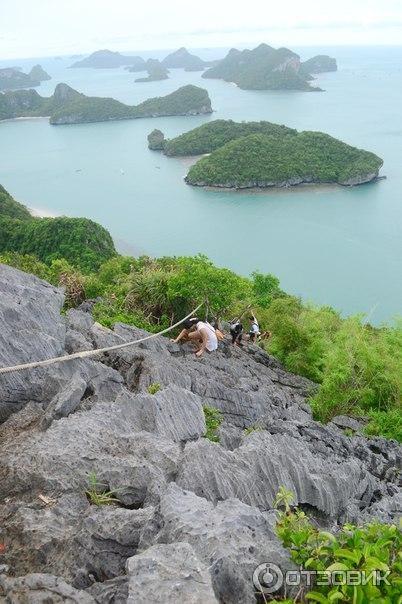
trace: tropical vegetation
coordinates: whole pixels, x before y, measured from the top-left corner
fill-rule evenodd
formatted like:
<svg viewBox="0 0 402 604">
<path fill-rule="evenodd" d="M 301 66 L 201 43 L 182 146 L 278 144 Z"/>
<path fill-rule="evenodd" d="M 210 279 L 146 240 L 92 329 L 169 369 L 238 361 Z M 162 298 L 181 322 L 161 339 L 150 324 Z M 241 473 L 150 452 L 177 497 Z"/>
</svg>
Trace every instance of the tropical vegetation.
<svg viewBox="0 0 402 604">
<path fill-rule="evenodd" d="M 322 530 L 313 524 L 306 514 L 300 509 L 292 508 L 293 494 L 281 486 L 275 502 L 278 512 L 276 531 L 284 546 L 289 550 L 291 558 L 302 571 L 312 571 L 313 585 L 301 585 L 297 597 L 287 602 L 317 602 L 323 604 L 342 602 L 346 604 L 400 604 L 402 589 L 402 525 L 388 524 L 373 522 L 359 527 L 348 523 L 334 533 Z"/>
<path fill-rule="evenodd" d="M 212 152 L 208 157 L 204 157 L 191 167 L 186 178 L 187 183 L 195 185 L 237 188 L 279 186 L 307 183 L 327 183 L 350 184 L 375 178 L 383 163 L 382 159 L 373 153 L 350 146 L 324 133 L 305 131 L 292 136 L 253 134 L 233 140 Z"/>
<path fill-rule="evenodd" d="M 68 124 L 88 122 L 95 122 L 146 117 L 208 113 L 212 112 L 210 99 L 206 90 L 192 85 L 184 86 L 166 96 L 151 98 L 135 106 L 126 105 L 112 98 L 89 97 L 76 91 L 67 85 L 60 82 L 56 87 L 53 95 L 49 97 L 43 97 L 33 90 L 8 91 L 0 95 L 0 120 L 21 117 L 43 117 L 50 116 L 50 124 Z"/>
<path fill-rule="evenodd" d="M 31 254 L 43 262 L 48 264 L 55 260 L 63 259 L 74 264 L 78 268 L 85 272 L 96 270 L 102 263 L 116 255 L 113 241 L 109 233 L 100 225 L 85 218 L 70 218 L 66 217 L 48 218 L 36 218 L 31 215 L 25 206 L 15 201 L 4 188 L 0 186 L 0 253 L 11 253 L 11 259 L 15 251 L 21 254 Z"/>
<path fill-rule="evenodd" d="M 66 307 L 74 307 L 86 299 L 97 299 L 93 311 L 95 320 L 110 328 L 117 322 L 132 324 L 154 333 L 178 321 L 204 300 L 205 305 L 201 313 L 219 321 L 231 320 L 250 307 L 257 316 L 262 330 L 269 330 L 273 335 L 264 345 L 267 351 L 279 359 L 288 370 L 308 378 L 318 385 L 311 390 L 310 402 L 315 418 L 326 423 L 337 415 L 345 414 L 361 418 L 367 435 L 382 436 L 402 441 L 401 411 L 402 389 L 402 321 L 389 326 L 373 327 L 361 316 L 343 318 L 334 308 L 314 306 L 284 292 L 274 275 L 255 272 L 249 277 L 240 276 L 228 269 L 215 266 L 206 256 L 150 258 L 146 256 L 135 258 L 118 255 L 108 232 L 97 224 L 85 219 L 61 218 L 34 219 L 1 188 L 0 195 L 0 261 L 36 275 L 56 285 L 63 285 L 66 291 Z"/>
<path fill-rule="evenodd" d="M 231 120 L 221 120 L 223 119 L 209 122 L 181 135 L 167 141 L 164 146 L 164 153 L 169 156 L 190 156 L 210 153 L 223 146 L 230 141 L 252 134 L 274 135 L 279 137 L 298 134 L 296 130 L 285 126 L 272 123 L 266 121 L 254 122 L 235 122 Z"/>
<path fill-rule="evenodd" d="M 0 261 L 35 274 L 57 285 L 61 282 L 67 289 L 66 306 L 76 306 L 86 299 L 98 299 L 93 311 L 95 320 L 110 328 L 117 322 L 132 324 L 155 333 L 178 320 L 193 309 L 204 299 L 208 299 L 208 308 L 211 318 L 230 319 L 239 314 L 250 304 L 258 316 L 262 329 L 269 329 L 273 335 L 265 346 L 268 352 L 278 358 L 288 370 L 310 378 L 320 386 L 312 391 L 310 400 L 315 418 L 326 422 L 336 415 L 343 414 L 362 417 L 366 423 L 367 434 L 402 440 L 401 418 L 402 368 L 402 324 L 375 328 L 366 323 L 362 317 L 342 318 L 337 311 L 328 307 L 315 307 L 283 292 L 273 276 L 256 273 L 249 278 L 239 276 L 227 269 L 216 267 L 204 256 L 158 258 L 113 256 L 94 271 L 88 273 L 77 268 L 82 259 L 80 254 L 75 265 L 63 260 L 53 260 L 50 253 L 46 263 L 39 261 L 36 256 L 14 253 L 2 253 Z"/>
</svg>

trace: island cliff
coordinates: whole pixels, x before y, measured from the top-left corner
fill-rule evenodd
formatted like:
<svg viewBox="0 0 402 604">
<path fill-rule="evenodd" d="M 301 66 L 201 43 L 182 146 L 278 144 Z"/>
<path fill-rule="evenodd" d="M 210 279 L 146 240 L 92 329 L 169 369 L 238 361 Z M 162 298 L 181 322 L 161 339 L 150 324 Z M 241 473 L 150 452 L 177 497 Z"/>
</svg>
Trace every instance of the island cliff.
<svg viewBox="0 0 402 604">
<path fill-rule="evenodd" d="M 42 116 L 50 116 L 50 123 L 55 125 L 127 119 L 133 119 L 143 117 L 154 117 L 176 115 L 190 115 L 207 114 L 212 112 L 211 102 L 206 90 L 192 85 L 182 87 L 172 93 L 162 97 L 151 98 L 136 106 L 126 105 L 112 98 L 88 97 L 65 84 L 61 83 L 56 86 L 54 94 L 50 97 L 41 97 L 35 90 L 26 91 L 6 92 L 0 95 L 0 120 L 19 117 Z"/>
</svg>

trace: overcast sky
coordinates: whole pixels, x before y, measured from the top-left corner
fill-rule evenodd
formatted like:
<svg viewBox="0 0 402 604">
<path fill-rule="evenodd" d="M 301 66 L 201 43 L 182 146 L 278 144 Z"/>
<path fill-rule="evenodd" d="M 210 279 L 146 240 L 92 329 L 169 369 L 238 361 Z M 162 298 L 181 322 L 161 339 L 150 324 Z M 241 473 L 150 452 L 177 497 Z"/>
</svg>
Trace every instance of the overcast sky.
<svg viewBox="0 0 402 604">
<path fill-rule="evenodd" d="M 202 0 L 196 2 L 173 0 L 0 0 L 0 59 L 34 57 L 91 52 L 101 48 L 123 51 L 169 49 L 185 46 L 192 48 L 242 46 L 257 44 L 263 41 L 276 46 L 374 44 L 402 44 L 402 0 L 274 0 Z"/>
</svg>

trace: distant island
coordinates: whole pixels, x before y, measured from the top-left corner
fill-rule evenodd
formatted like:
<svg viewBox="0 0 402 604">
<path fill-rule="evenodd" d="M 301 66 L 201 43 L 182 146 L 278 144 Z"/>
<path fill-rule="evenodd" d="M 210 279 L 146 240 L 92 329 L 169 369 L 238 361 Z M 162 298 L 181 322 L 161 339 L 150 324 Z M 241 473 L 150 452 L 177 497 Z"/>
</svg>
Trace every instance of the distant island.
<svg viewBox="0 0 402 604">
<path fill-rule="evenodd" d="M 145 71 L 146 68 L 144 59 L 138 56 L 127 56 L 106 49 L 104 50 L 100 50 L 95 52 L 81 60 L 74 63 L 69 67 L 74 68 L 92 68 L 96 69 L 113 68 L 118 68 L 124 66 L 130 66 L 130 71 Z"/>
<path fill-rule="evenodd" d="M 152 149 L 161 149 L 168 156 L 191 156 L 203 154 L 209 154 L 198 160 L 190 169 L 185 179 L 187 183 L 193 185 L 237 189 L 279 187 L 287 187 L 307 183 L 311 184 L 332 183 L 348 186 L 352 186 L 373 181 L 378 177 L 383 160 L 373 153 L 353 147 L 322 132 L 300 132 L 282 125 L 273 124 L 269 122 L 247 122 L 237 123 L 230 120 L 216 120 L 203 125 L 173 139 L 166 140 L 162 132 L 154 130 L 148 137 L 148 146 Z"/>
<path fill-rule="evenodd" d="M 136 106 L 130 106 L 111 98 L 89 97 L 73 89 L 66 84 L 61 83 L 56 86 L 54 94 L 50 97 L 41 97 L 35 90 L 11 91 L 0 94 L 0 120 L 22 117 L 45 117 L 50 116 L 50 123 L 54 125 L 71 124 L 151 117 L 174 116 L 208 114 L 212 112 L 211 103 L 208 92 L 204 89 L 191 85 L 183 86 L 169 95 L 149 99 Z"/>
<path fill-rule="evenodd" d="M 252 50 L 240 51 L 236 49 L 231 49 L 225 58 L 202 74 L 202 78 L 222 79 L 226 81 L 236 83 L 241 89 L 262 90 L 284 90 L 321 91 L 320 88 L 312 86 L 310 82 L 313 78 L 302 65 L 299 55 L 286 48 L 275 49 L 264 43 Z M 323 56 L 321 64 L 324 65 Z"/>
<path fill-rule="evenodd" d="M 50 80 L 51 76 L 44 71 L 41 65 L 35 65 L 28 74 L 22 72 L 19 68 L 15 67 L 0 69 L 0 91 L 7 90 L 12 90 L 24 88 L 30 88 L 39 86 L 42 81 Z"/>
<path fill-rule="evenodd" d="M 135 82 L 147 82 L 163 80 L 168 79 L 168 72 L 167 68 L 163 66 L 159 60 L 155 59 L 148 59 L 146 63 L 146 69 L 148 73 L 147 77 L 136 78 Z M 133 71 L 130 68 L 129 71 Z"/>
<path fill-rule="evenodd" d="M 337 71 L 337 62 L 335 58 L 330 57 L 326 55 L 317 55 L 306 61 L 301 63 L 301 69 L 304 73 L 309 74 L 315 74 L 329 72 Z"/>
<path fill-rule="evenodd" d="M 168 55 L 163 59 L 162 64 L 167 68 L 182 68 L 186 71 L 201 71 L 215 63 L 215 61 L 210 62 L 204 61 L 196 55 L 192 54 L 185 48 L 181 46 L 177 51 L 173 52 Z"/>
</svg>

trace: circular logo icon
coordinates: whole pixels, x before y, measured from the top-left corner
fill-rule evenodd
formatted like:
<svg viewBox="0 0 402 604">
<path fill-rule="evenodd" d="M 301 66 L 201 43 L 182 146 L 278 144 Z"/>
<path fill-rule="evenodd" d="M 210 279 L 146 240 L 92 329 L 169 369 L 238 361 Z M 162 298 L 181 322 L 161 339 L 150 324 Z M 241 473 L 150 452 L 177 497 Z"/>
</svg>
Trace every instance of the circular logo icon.
<svg viewBox="0 0 402 604">
<path fill-rule="evenodd" d="M 262 593 L 275 593 L 280 589 L 283 583 L 283 574 L 280 568 L 275 563 L 262 563 L 253 571 L 253 583 L 255 588 Z"/>
</svg>

